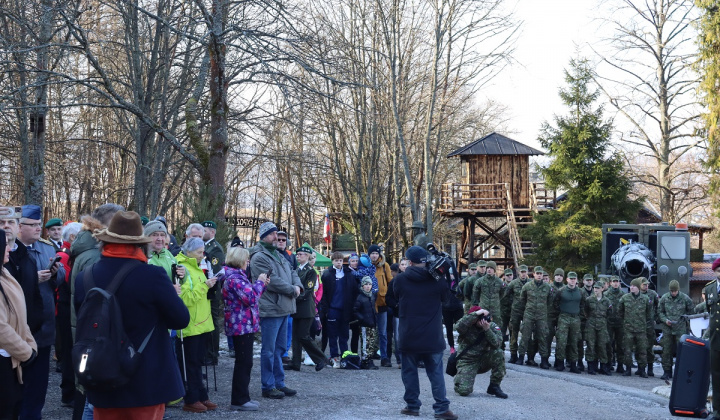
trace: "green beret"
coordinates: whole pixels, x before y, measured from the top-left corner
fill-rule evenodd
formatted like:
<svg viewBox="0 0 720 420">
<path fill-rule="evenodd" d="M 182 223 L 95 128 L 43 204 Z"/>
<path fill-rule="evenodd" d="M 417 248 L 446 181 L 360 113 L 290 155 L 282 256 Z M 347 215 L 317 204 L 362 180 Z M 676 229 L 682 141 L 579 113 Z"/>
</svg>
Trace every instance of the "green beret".
<svg viewBox="0 0 720 420">
<path fill-rule="evenodd" d="M 518 272 L 519 271 L 523 271 L 527 272 L 528 270 L 528 269 L 527 265 L 521 265 L 520 264 Z"/>
<path fill-rule="evenodd" d="M 57 226 L 62 226 L 62 220 L 59 218 L 52 218 L 45 224 L 45 228 L 49 228 Z"/>
<path fill-rule="evenodd" d="M 669 290 L 672 291 L 679 291 L 679 282 L 676 280 L 672 280 L 669 284 Z"/>
<path fill-rule="evenodd" d="M 544 271 L 542 267 L 541 266 L 537 266 L 534 268 L 534 272 L 537 273 L 543 273 Z"/>
<path fill-rule="evenodd" d="M 642 283 L 642 279 L 641 281 L 640 278 L 635 278 L 637 279 L 633 279 L 631 283 L 631 286 L 640 287 Z"/>
<path fill-rule="evenodd" d="M 594 280 L 594 278 L 592 274 L 588 273 L 584 275 L 583 280 Z"/>
<path fill-rule="evenodd" d="M 560 276 L 564 276 L 564 270 L 561 268 L 556 268 L 554 274 L 555 276 L 560 275 Z"/>
<path fill-rule="evenodd" d="M 296 253 L 301 252 L 307 253 L 308 254 L 312 254 L 313 252 L 313 250 L 308 246 L 304 244 L 302 246 L 297 249 L 296 248 Z"/>
<path fill-rule="evenodd" d="M 216 223 L 213 221 L 204 221 L 203 223 L 202 221 L 202 226 L 205 227 L 210 228 L 217 229 Z"/>
<path fill-rule="evenodd" d="M 476 263 L 472 263 L 470 264 L 469 264 L 468 268 L 471 269 L 477 269 L 477 265 Z"/>
<path fill-rule="evenodd" d="M 504 270 L 504 275 L 509 275 L 513 274 L 513 273 L 512 269 L 508 269 L 510 268 Z"/>
<path fill-rule="evenodd" d="M 567 278 L 573 278 L 577 279 L 577 273 L 573 271 L 571 271 L 567 274 Z"/>
<path fill-rule="evenodd" d="M 486 264 L 486 266 L 487 268 L 491 268 L 495 270 L 497 270 L 497 264 L 493 261 L 488 261 Z"/>
<path fill-rule="evenodd" d="M 143 226 L 147 225 L 148 222 L 149 224 L 149 218 L 145 216 L 141 216 L 141 222 Z"/>
<path fill-rule="evenodd" d="M 485 267 L 487 266 L 487 262 L 484 260 L 480 260 L 477 262 L 477 266 L 480 267 Z"/>
</svg>

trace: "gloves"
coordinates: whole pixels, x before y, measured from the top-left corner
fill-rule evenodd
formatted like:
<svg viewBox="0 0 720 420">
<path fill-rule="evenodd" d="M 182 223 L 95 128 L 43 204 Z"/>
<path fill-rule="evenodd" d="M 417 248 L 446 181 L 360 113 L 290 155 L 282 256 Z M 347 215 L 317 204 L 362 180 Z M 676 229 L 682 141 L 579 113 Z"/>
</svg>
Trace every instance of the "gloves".
<svg viewBox="0 0 720 420">
<path fill-rule="evenodd" d="M 26 367 L 30 365 L 35 361 L 37 357 L 37 352 L 33 348 L 31 356 L 25 361 L 20 364 L 22 367 Z"/>
</svg>

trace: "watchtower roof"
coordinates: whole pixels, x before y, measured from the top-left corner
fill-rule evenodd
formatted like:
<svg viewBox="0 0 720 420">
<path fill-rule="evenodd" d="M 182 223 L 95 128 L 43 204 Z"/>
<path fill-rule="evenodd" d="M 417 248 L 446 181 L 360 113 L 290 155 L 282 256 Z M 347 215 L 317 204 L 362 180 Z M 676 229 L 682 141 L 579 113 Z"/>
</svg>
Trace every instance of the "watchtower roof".
<svg viewBox="0 0 720 420">
<path fill-rule="evenodd" d="M 544 153 L 500 134 L 493 132 L 493 133 L 462 147 L 450 153 L 447 157 L 462 155 L 544 155 Z"/>
</svg>

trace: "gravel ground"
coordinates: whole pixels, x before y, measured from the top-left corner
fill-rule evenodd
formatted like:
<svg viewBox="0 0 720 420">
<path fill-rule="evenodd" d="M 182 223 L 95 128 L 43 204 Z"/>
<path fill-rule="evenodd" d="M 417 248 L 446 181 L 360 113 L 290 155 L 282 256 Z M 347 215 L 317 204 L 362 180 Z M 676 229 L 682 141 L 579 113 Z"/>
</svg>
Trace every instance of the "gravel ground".
<svg viewBox="0 0 720 420">
<path fill-rule="evenodd" d="M 653 388 L 664 385 L 664 381 L 654 378 L 643 379 L 633 375 L 632 377 L 574 374 L 525 366 L 508 365 L 502 388 L 510 396 L 507 401 L 485 394 L 489 379 L 489 374 L 478 375 L 474 393 L 467 397 L 455 395 L 451 376 L 445 376 L 451 410 L 462 418 L 485 419 L 537 418 L 542 419 L 626 419 L 630 420 L 670 418 L 667 398 L 654 394 Z M 404 391 L 397 365 L 373 371 L 355 371 L 327 368 L 317 373 L 312 366 L 303 366 L 300 372 L 290 371 L 286 373 L 286 385 L 298 390 L 298 395 L 280 400 L 263 399 L 260 394 L 259 358 L 255 359 L 250 389 L 251 398 L 260 402 L 260 412 L 235 412 L 230 410 L 230 388 L 234 360 L 223 354 L 216 369 L 218 390 L 213 390 L 213 370 L 209 368 L 211 399 L 220 405 L 218 411 L 199 414 L 187 413 L 176 407 L 168 408 L 167 412 L 172 419 L 227 418 L 260 419 L 361 419 L 408 418 L 398 413 L 404 405 L 402 397 Z M 47 400 L 43 413 L 45 419 L 70 419 L 71 409 L 60 407 L 59 374 L 52 372 Z M 421 368 L 420 372 L 422 408 L 421 417 L 432 418 L 432 399 L 429 383 Z M 655 372 L 662 372 L 660 365 L 655 363 Z"/>
</svg>

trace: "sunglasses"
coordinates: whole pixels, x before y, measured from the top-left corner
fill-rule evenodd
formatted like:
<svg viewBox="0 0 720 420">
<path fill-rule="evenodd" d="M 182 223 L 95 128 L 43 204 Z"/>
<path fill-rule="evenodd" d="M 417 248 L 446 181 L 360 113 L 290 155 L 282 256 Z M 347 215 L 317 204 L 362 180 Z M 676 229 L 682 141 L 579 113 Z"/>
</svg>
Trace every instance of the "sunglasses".
<svg viewBox="0 0 720 420">
<path fill-rule="evenodd" d="M 287 242 L 287 239 L 281 239 L 279 237 L 277 241 L 280 242 Z"/>
</svg>

